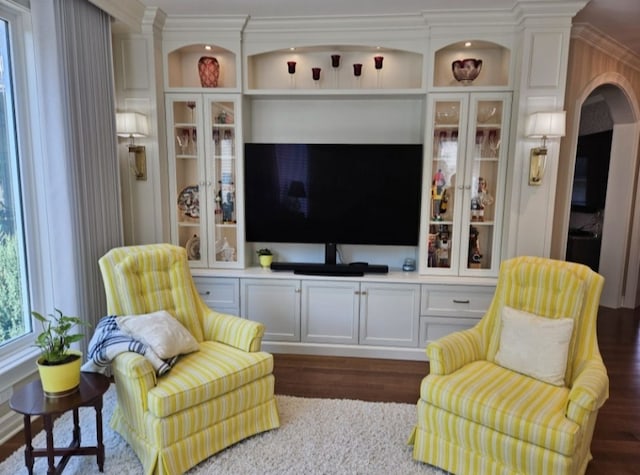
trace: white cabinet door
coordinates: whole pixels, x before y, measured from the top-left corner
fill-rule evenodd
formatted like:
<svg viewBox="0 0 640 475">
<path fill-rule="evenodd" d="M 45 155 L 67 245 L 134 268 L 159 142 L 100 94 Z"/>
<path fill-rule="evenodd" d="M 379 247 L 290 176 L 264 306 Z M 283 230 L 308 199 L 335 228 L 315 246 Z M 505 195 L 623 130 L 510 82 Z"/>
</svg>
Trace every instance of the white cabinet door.
<svg viewBox="0 0 640 475">
<path fill-rule="evenodd" d="M 169 181 L 172 240 L 175 244 L 186 247 L 191 267 L 238 268 L 244 267 L 243 197 L 241 176 L 242 164 L 241 96 L 226 94 L 170 93 L 166 97 L 169 169 Z"/>
<path fill-rule="evenodd" d="M 300 282 L 296 280 L 274 279 L 241 279 L 241 315 L 245 318 L 263 323 L 265 327 L 264 341 L 300 341 Z"/>
<path fill-rule="evenodd" d="M 302 281 L 302 342 L 358 344 L 358 333 L 359 283 L 355 282 L 319 281 Z"/>
<path fill-rule="evenodd" d="M 361 292 L 360 344 L 390 346 L 417 347 L 419 338 L 420 285 L 365 283 L 361 283 Z"/>
<path fill-rule="evenodd" d="M 508 126 L 510 119 L 511 93 L 472 93 L 430 94 L 428 101 L 427 119 L 432 132 L 425 139 L 425 162 L 423 181 L 427 186 L 423 189 L 420 256 L 420 273 L 432 275 L 461 275 L 479 277 L 496 276 L 499 268 L 505 193 L 506 164 L 508 160 Z"/>
</svg>

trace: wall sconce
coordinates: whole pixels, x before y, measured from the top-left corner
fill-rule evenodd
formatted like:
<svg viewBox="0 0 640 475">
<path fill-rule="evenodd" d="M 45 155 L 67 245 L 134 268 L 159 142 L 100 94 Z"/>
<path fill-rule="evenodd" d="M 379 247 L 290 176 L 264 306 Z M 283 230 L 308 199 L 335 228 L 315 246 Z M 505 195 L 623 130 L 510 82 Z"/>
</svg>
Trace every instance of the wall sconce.
<svg viewBox="0 0 640 475">
<path fill-rule="evenodd" d="M 134 140 L 137 138 L 148 136 L 148 129 L 147 120 L 145 116 L 139 113 L 133 112 L 116 113 L 116 131 L 118 136 L 130 138 L 130 142 L 128 147 L 129 153 L 132 157 L 131 163 L 131 167 L 137 180 L 147 180 L 146 159 L 145 147 L 141 145 L 135 145 Z"/>
<path fill-rule="evenodd" d="M 537 112 L 530 115 L 528 119 L 526 130 L 526 136 L 533 138 L 542 138 L 542 146 L 531 149 L 530 156 L 529 185 L 541 185 L 546 165 L 547 153 L 546 142 L 547 138 L 554 137 L 563 137 L 565 134 L 565 111 L 559 111 L 555 112 Z"/>
</svg>

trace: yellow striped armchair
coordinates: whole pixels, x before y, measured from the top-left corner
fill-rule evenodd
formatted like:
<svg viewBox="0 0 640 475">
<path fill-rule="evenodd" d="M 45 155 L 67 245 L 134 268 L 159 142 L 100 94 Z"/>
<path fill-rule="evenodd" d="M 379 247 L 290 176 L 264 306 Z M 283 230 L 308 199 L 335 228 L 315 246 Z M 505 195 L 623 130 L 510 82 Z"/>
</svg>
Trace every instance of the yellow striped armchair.
<svg viewBox="0 0 640 475">
<path fill-rule="evenodd" d="M 117 394 L 117 405 L 110 424 L 130 445 L 139 457 L 146 474 L 181 474 L 213 454 L 241 440 L 258 433 L 279 427 L 279 417 L 274 395 L 273 356 L 260 350 L 264 329 L 261 324 L 211 310 L 202 301 L 192 280 L 185 249 L 167 243 L 111 249 L 99 262 L 106 293 L 109 315 L 141 315 L 163 310 L 169 312 L 192 334 L 199 344 L 199 350 L 180 357 L 174 367 L 165 375 L 157 376 L 150 362 L 140 354 L 128 352 L 118 355 L 111 364 Z"/>
<path fill-rule="evenodd" d="M 608 397 L 609 379 L 598 348 L 596 332 L 597 313 L 604 279 L 584 265 L 536 257 L 516 257 L 502 263 L 495 295 L 487 313 L 474 328 L 449 335 L 428 345 L 427 352 L 430 362 L 430 373 L 422 380 L 417 408 L 417 424 L 408 440 L 413 446 L 413 458 L 455 474 L 515 474 L 538 475 L 583 474 L 591 457 L 590 447 L 598 411 Z M 512 342 L 510 312 L 515 309 L 525 316 L 516 321 L 522 330 Z M 555 370 L 555 381 L 534 368 L 539 362 L 551 366 L 556 360 L 560 362 Z M 510 346 L 515 347 L 514 354 L 522 360 L 517 363 L 507 357 Z M 560 325 L 570 323 L 562 341 Z M 566 366 L 555 355 L 556 351 L 566 358 Z"/>
</svg>

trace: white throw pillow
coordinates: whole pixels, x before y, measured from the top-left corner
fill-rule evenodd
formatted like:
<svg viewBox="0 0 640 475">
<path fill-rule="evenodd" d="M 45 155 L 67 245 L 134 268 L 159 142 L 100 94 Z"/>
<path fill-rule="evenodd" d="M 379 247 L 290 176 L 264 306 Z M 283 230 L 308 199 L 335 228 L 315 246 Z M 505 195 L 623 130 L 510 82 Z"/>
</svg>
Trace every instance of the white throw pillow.
<svg viewBox="0 0 640 475">
<path fill-rule="evenodd" d="M 162 359 L 168 359 L 180 354 L 184 354 L 199 350 L 198 342 L 179 321 L 166 311 L 158 311 L 148 314 L 121 316 L 116 318 L 117 324 L 121 330 L 152 348 L 155 353 Z"/>
<path fill-rule="evenodd" d="M 552 319 L 543 317 L 506 306 L 504 306 L 501 315 L 502 323 L 499 349 L 496 355 L 496 362 L 501 366 L 557 386 L 563 386 L 574 321 L 569 318 Z"/>
</svg>

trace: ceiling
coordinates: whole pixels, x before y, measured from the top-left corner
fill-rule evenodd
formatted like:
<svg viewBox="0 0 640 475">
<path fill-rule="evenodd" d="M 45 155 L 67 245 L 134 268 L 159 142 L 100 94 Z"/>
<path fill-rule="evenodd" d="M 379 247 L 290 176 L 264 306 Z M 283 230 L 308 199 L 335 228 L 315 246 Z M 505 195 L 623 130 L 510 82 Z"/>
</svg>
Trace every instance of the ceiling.
<svg viewBox="0 0 640 475">
<path fill-rule="evenodd" d="M 139 0 L 146 6 L 155 6 L 160 8 L 166 13 L 172 15 L 246 15 L 253 17 L 348 15 L 362 15 L 407 14 L 418 13 L 424 10 L 441 10 L 470 9 L 479 10 L 512 8 L 516 0 L 347 0 L 183 0 Z M 588 23 L 624 45 L 640 57 L 640 31 L 638 24 L 640 17 L 640 0 L 592 0 L 575 17 L 574 22 Z M 557 0 L 539 0 L 543 2 Z"/>
</svg>

